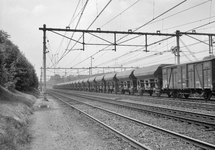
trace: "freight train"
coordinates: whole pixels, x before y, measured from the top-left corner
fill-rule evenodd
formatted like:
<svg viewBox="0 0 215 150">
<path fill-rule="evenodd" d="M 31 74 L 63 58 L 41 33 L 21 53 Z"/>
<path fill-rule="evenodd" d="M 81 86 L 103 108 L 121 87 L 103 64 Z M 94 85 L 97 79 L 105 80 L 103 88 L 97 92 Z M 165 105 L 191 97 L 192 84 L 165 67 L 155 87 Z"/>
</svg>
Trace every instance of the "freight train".
<svg viewBox="0 0 215 150">
<path fill-rule="evenodd" d="M 209 100 L 215 93 L 215 58 L 211 58 L 209 59 L 177 65 L 167 64 L 161 64 L 130 70 L 116 73 L 112 73 L 104 75 L 96 76 L 84 79 L 64 83 L 56 84 L 53 88 L 59 89 L 78 90 L 94 92 L 116 93 L 124 94 L 126 93 L 134 95 L 143 95 L 143 93 L 147 93 L 151 96 L 152 94 L 159 96 L 163 93 L 167 94 L 169 98 L 170 97 L 182 97 L 187 98 L 192 95 L 200 96 L 204 97 L 205 100 Z"/>
</svg>

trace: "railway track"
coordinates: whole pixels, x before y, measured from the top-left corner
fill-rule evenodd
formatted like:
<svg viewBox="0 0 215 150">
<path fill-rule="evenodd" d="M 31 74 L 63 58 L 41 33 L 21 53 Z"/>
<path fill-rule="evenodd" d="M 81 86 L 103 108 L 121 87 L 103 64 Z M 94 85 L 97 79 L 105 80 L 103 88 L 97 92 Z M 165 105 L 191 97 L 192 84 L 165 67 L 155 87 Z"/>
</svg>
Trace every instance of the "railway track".
<svg viewBox="0 0 215 150">
<path fill-rule="evenodd" d="M 51 93 L 48 93 L 52 96 L 56 98 L 62 102 L 68 105 L 74 109 L 75 109 L 86 116 L 102 126 L 103 127 L 112 133 L 121 138 L 125 141 L 132 145 L 134 147 L 141 150 L 152 150 L 152 149 L 135 140 L 124 134 L 116 130 L 110 126 L 97 119 L 91 115 L 87 113 L 86 113 L 80 109 L 76 107 L 70 103 L 66 101 L 61 99 L 58 94 L 58 96 L 57 97 L 55 92 L 55 94 Z"/>
<path fill-rule="evenodd" d="M 143 96 L 139 97 L 141 96 L 124 95 L 119 95 L 117 94 L 118 97 L 126 98 L 125 99 L 129 97 L 130 98 L 135 99 L 141 101 L 144 99 L 144 102 L 148 102 L 150 103 L 166 105 L 179 107 L 188 108 L 196 109 L 200 110 L 215 111 L 215 103 L 210 103 L 215 101 L 213 100 L 210 101 L 212 102 L 206 102 L 202 100 L 201 101 L 199 100 L 188 99 L 190 100 L 176 98 L 176 99 L 165 97 L 159 97 L 146 96 L 146 94 L 143 98 Z M 116 97 L 116 94 L 108 94 L 109 97 Z M 98 95 L 106 95 L 106 93 L 95 93 Z M 93 93 L 91 92 L 84 92 L 84 93 L 88 94 L 93 95 Z M 83 92 L 79 92 L 82 93 L 83 93 Z"/>
<path fill-rule="evenodd" d="M 208 130 L 214 130 L 215 128 L 215 116 L 213 115 L 198 113 L 191 112 L 178 109 L 165 108 L 163 107 L 147 105 L 142 103 L 126 101 L 119 101 L 113 98 L 109 98 L 98 96 L 93 95 L 89 95 L 74 93 L 69 93 L 71 94 L 80 97 L 90 99 L 94 101 L 98 101 L 106 103 L 112 104 L 135 109 L 149 113 L 155 115 L 161 116 L 166 118 L 170 118 L 176 120 L 183 121 L 189 123 L 195 124 L 196 125 L 203 126 Z M 66 94 L 69 94 L 64 91 L 60 91 Z"/>
<path fill-rule="evenodd" d="M 63 95 L 58 93 L 58 94 L 52 91 L 51 94 L 59 99 L 59 97 L 63 97 L 70 100 L 70 102 L 65 102 L 64 100 L 60 100 L 74 108 L 70 103 L 72 99 L 72 101 L 76 101 L 76 106 L 77 104 L 77 103 L 81 103 L 97 109 L 119 116 L 127 119 L 131 121 L 139 124 L 143 126 L 146 126 L 152 129 L 163 133 L 170 136 L 181 140 L 187 143 L 195 145 L 197 147 L 204 149 L 215 149 L 215 145 L 210 144 L 202 141 L 191 138 L 187 136 L 176 133 L 162 128 L 149 124 L 127 116 L 119 114 L 109 110 L 86 103 L 78 101 L 73 98 L 70 97 L 72 96 L 66 96 L 64 93 Z M 108 126 L 103 123 L 102 123 L 93 117 L 93 120 L 102 124 L 103 125 L 105 125 L 105 128 L 109 129 L 120 137 L 123 136 L 123 139 L 130 143 L 131 142 L 133 146 L 138 148 L 141 149 L 150 149 L 150 148 L 138 142 L 136 143 L 137 142 L 133 139 L 123 134 L 120 134 L 120 132 L 115 130 L 114 131 L 112 127 L 106 127 Z M 89 116 L 90 115 L 82 111 L 85 115 Z M 84 99 L 86 98 L 85 96 Z M 56 96 L 57 95 L 59 96 Z"/>
</svg>

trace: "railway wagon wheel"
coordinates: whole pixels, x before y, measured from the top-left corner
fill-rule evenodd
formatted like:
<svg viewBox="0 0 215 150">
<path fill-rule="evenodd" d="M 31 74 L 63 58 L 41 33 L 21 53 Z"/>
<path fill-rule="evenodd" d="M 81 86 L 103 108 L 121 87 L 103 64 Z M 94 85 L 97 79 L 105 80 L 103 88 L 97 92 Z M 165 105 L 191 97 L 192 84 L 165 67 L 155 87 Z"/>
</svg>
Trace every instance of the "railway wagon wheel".
<svg viewBox="0 0 215 150">
<path fill-rule="evenodd" d="M 134 89 L 132 89 L 131 92 L 132 95 L 134 95 Z"/>
<path fill-rule="evenodd" d="M 144 90 L 140 90 L 139 93 L 140 96 L 142 96 L 144 92 L 142 91 Z"/>
<path fill-rule="evenodd" d="M 157 97 L 160 97 L 162 93 L 163 92 L 159 89 L 154 89 L 153 92 Z"/>
<path fill-rule="evenodd" d="M 187 99 L 189 98 L 190 94 L 184 94 L 184 98 Z"/>
<path fill-rule="evenodd" d="M 150 97 L 151 95 L 152 97 L 153 91 L 150 90 L 149 93 Z"/>
<path fill-rule="evenodd" d="M 129 95 L 131 95 L 131 91 L 129 89 L 128 91 Z"/>
<path fill-rule="evenodd" d="M 167 96 L 170 98 L 171 97 L 171 93 L 169 92 L 167 92 Z"/>
<path fill-rule="evenodd" d="M 207 101 L 208 99 L 209 101 L 212 96 L 211 92 L 206 92 L 203 94 L 203 98 Z"/>
<path fill-rule="evenodd" d="M 171 91 L 170 93 L 171 97 L 176 98 L 178 97 L 178 92 L 176 91 Z"/>
<path fill-rule="evenodd" d="M 156 93 L 158 98 L 159 97 L 160 97 L 162 93 L 161 91 Z"/>
</svg>

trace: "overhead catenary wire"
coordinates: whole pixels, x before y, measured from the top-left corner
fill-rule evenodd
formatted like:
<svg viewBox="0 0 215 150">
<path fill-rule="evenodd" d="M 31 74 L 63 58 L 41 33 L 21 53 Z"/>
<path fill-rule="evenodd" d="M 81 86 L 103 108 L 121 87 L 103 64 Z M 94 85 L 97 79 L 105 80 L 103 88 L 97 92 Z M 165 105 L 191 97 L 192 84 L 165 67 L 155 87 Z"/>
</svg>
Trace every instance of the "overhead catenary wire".
<svg viewBox="0 0 215 150">
<path fill-rule="evenodd" d="M 139 48 L 139 49 L 132 51 L 131 51 L 120 56 L 116 58 L 112 59 L 108 61 L 107 62 L 109 62 L 113 61 L 122 57 L 124 57 L 131 54 L 132 53 L 136 51 L 141 51 L 139 50 L 143 51 L 144 49 L 143 48 Z M 154 45 L 165 40 L 172 38 L 173 37 L 168 37 L 168 38 L 160 40 L 150 44 L 150 46 Z M 101 64 L 100 64 L 97 66 L 104 65 L 104 63 L 103 63 Z M 105 63 L 106 63 L 106 62 L 105 62 Z"/>
<path fill-rule="evenodd" d="M 156 17 L 146 23 L 139 27 L 134 30 L 135 31 L 139 30 L 139 29 L 153 21 L 162 16 L 168 12 L 172 10 L 185 2 L 186 0 L 183 1 L 173 7 L 162 13 Z M 87 57 L 89 58 L 85 59 L 79 63 L 75 65 L 75 66 L 81 63 L 82 62 L 83 62 L 91 57 Z M 126 37 L 126 35 L 121 38 L 116 41 L 119 41 L 124 38 Z M 109 47 L 108 45 L 107 47 L 103 48 L 105 49 Z M 96 54 L 98 53 L 96 53 L 91 56 L 94 56 Z M 98 51 L 100 52 L 103 50 Z"/>
<path fill-rule="evenodd" d="M 112 62 L 120 58 L 127 57 L 132 58 L 130 57 L 131 53 L 141 51 L 139 50 L 143 51 L 143 49 L 142 48 L 138 48 L 138 49 L 131 51 L 128 52 L 122 55 L 108 61 L 98 65 L 96 66 L 104 65 L 104 64 Z"/>
<path fill-rule="evenodd" d="M 214 23 L 212 22 L 205 24 L 198 27 L 202 27 L 209 24 Z M 195 60 L 199 60 L 197 58 L 193 56 L 195 59 Z M 192 38 L 194 37 L 187 35 L 188 36 Z M 192 29 L 188 30 L 190 31 L 194 30 Z M 167 39 L 171 38 L 173 37 L 169 37 Z M 154 43 L 156 43 L 160 42 L 158 41 L 156 42 Z M 198 40 L 201 42 L 203 41 Z M 207 42 L 206 44 L 208 45 Z M 194 29 L 196 29 L 195 27 Z M 110 61 L 112 61 L 111 59 Z M 195 37 L 195 39 L 196 39 L 196 38 Z M 165 39 L 164 38 L 164 40 L 165 40 Z M 124 56 L 124 55 L 123 54 L 123 56 Z M 114 60 L 114 59 L 113 58 L 113 60 Z"/>
<path fill-rule="evenodd" d="M 146 25 L 150 23 L 156 19 L 160 18 L 160 17 L 174 9 L 182 4 L 188 0 L 185 0 L 172 7 L 166 11 L 162 13 L 154 18 L 150 20 L 144 24 L 136 28 L 134 31 L 136 31 L 140 29 Z"/>
<path fill-rule="evenodd" d="M 104 8 L 100 13 L 98 16 L 100 15 L 109 4 L 112 0 L 110 0 Z M 98 18 L 97 16 L 88 28 L 89 29 L 91 27 L 92 23 L 96 22 L 94 21 Z M 91 58 L 89 57 L 86 59 L 84 60 L 87 60 L 89 58 Z M 80 41 L 80 38 L 79 39 Z M 74 47 L 74 46 L 73 45 L 73 47 Z"/>
<path fill-rule="evenodd" d="M 133 29 L 135 30 L 131 32 L 134 32 L 138 30 L 152 22 L 158 18 L 162 16 L 168 12 L 172 10 L 182 4 L 186 1 L 188 0 L 185 0 L 181 2 L 173 7 L 172 7 L 166 11 L 162 13 L 154 18 L 150 20 L 144 24 L 135 29 Z M 123 39 L 129 35 L 126 35 L 122 37 L 117 40 L 118 41 L 122 40 Z"/>
<path fill-rule="evenodd" d="M 193 6 L 181 11 L 174 14 L 161 19 L 157 21 L 154 21 L 150 23 L 149 24 L 157 22 L 168 18 L 172 17 L 181 13 L 189 10 L 202 5 L 210 1 L 211 0 L 207 0 L 207 1 L 201 3 Z M 121 42 L 118 44 L 121 44 L 128 41 L 132 40 L 141 36 L 141 35 L 134 37 Z M 171 29 L 169 28 L 167 29 L 162 29 L 165 30 Z"/>
<path fill-rule="evenodd" d="M 180 41 L 185 47 L 189 52 L 193 58 L 194 58 L 197 62 L 198 60 L 188 47 L 183 41 L 181 38 Z"/>
<path fill-rule="evenodd" d="M 128 10 L 136 4 L 137 4 L 137 2 L 141 1 L 139 0 L 138 0 L 124 10 L 110 20 L 101 26 L 99 27 L 102 28 L 103 27 L 115 19 L 119 16 L 126 12 Z M 71 64 L 71 63 L 70 62 L 70 64 Z"/>
<path fill-rule="evenodd" d="M 192 31 L 203 27 L 211 24 L 215 23 L 215 21 L 211 21 L 209 22 L 204 24 L 191 29 L 185 32 L 187 32 Z"/>
<path fill-rule="evenodd" d="M 95 18 L 92 22 L 88 27 L 87 30 L 92 26 L 99 17 L 107 7 L 112 1 L 113 0 L 109 0 L 109 1 L 105 6 Z M 67 52 L 65 52 L 58 61 L 58 62 L 69 53 Z M 71 50 L 72 49 L 76 46 L 77 42 L 72 46 Z M 83 35 L 77 40 L 78 42 L 82 37 Z M 68 45 L 67 48 L 68 50 Z"/>
<path fill-rule="evenodd" d="M 69 27 L 75 19 L 75 15 L 79 6 L 79 5 L 81 1 L 82 0 L 79 0 L 79 1 L 76 7 L 72 17 L 68 25 Z"/>
<path fill-rule="evenodd" d="M 112 0 L 110 0 L 105 6 L 102 10 L 96 17 L 93 21 L 89 26 L 87 29 L 88 30 L 98 18 L 106 8 L 110 3 Z M 65 51 L 64 53 L 58 61 L 57 63 L 59 63 L 60 60 L 65 57 L 65 56 L 69 53 Z M 72 47 L 71 49 L 73 49 L 77 43 L 77 41 Z M 78 42 L 82 37 L 83 35 L 77 40 Z M 67 47 L 68 50 L 68 46 L 71 44 L 69 43 Z M 86 1 L 88 2 L 90 0 Z"/>
<path fill-rule="evenodd" d="M 214 18 L 215 16 L 210 16 L 212 17 L 209 17 L 201 19 L 194 21 L 182 24 L 175 26 L 163 29 L 163 30 L 167 30 L 179 27 L 188 25 L 199 22 L 206 20 L 208 20 L 210 18 Z"/>
<path fill-rule="evenodd" d="M 82 10 L 79 12 L 75 18 L 75 14 L 76 14 L 78 8 L 81 1 L 82 0 L 79 0 L 79 1 L 76 7 L 72 17 L 68 25 L 69 27 L 71 24 L 79 14 L 80 13 L 81 13 Z M 57 52 L 58 54 L 62 46 L 63 42 L 65 38 L 63 37 L 58 47 Z M 65 32 L 64 35 L 65 36 L 67 32 Z M 83 8 L 82 7 L 82 9 L 83 9 Z"/>
<path fill-rule="evenodd" d="M 111 2 L 113 0 L 109 0 L 109 1 L 105 6 L 95 18 L 91 23 L 86 30 L 88 30 L 95 22 L 103 12 Z M 76 46 L 77 42 L 72 46 L 71 50 L 72 49 Z M 79 38 L 77 41 L 79 41 L 83 36 L 83 35 L 80 37 Z M 68 47 L 67 46 L 67 48 L 68 48 Z"/>
<path fill-rule="evenodd" d="M 129 54 L 130 53 L 127 53 L 123 55 L 116 58 L 103 63 L 101 65 L 105 65 L 104 64 L 109 62 L 113 62 L 117 59 L 119 59 L 119 58 Z M 127 62 L 125 63 L 122 62 L 121 64 L 125 65 L 135 62 L 137 62 L 137 58 L 135 56 L 135 59 L 129 61 L 125 61 Z M 193 43 L 188 45 L 181 46 L 181 49 L 186 48 L 189 46 L 197 45 L 198 44 L 202 42 L 195 42 L 197 43 Z M 157 53 L 161 53 L 161 54 L 166 52 L 170 52 L 170 50 L 164 50 L 160 52 L 157 50 L 155 50 L 159 52 Z M 138 61 L 144 60 L 149 56 L 145 57 L 146 56 L 139 58 L 138 57 Z M 152 53 L 150 58 L 153 57 L 157 57 L 153 54 Z M 162 48 L 163 47 L 159 48 L 162 49 Z M 190 53 L 191 55 L 193 54 L 191 53 Z M 99 66 L 100 66 L 100 65 L 96 65 Z M 208 41 L 207 39 L 206 41 Z"/>
<path fill-rule="evenodd" d="M 101 28 L 108 24 L 109 23 L 121 15 L 131 8 L 141 0 L 138 0 L 131 5 L 118 14 L 108 21 L 101 26 L 99 27 Z"/>
<path fill-rule="evenodd" d="M 158 18 L 171 10 L 177 7 L 186 1 L 187 0 L 184 0 L 184 1 L 178 4 L 165 12 L 160 15 L 156 16 L 158 17 L 152 18 L 154 19 L 148 22 L 149 23 L 154 20 Z M 84 61 L 90 58 L 89 56 L 88 58 L 84 60 Z M 79 37 L 78 42 L 80 39 Z M 109 47 L 108 45 L 106 48 Z M 103 50 L 98 51 L 100 52 Z M 145 26 L 147 24 L 146 22 Z M 76 42 L 75 46 L 77 44 Z M 77 65 L 76 63 L 75 67 Z M 136 30 L 138 30 L 137 28 Z M 82 60 L 81 62 L 83 62 Z M 80 64 L 79 62 L 78 64 Z M 108 2 L 108 4 L 109 4 L 109 3 Z M 106 9 L 106 6 L 105 7 Z M 102 12 L 103 12 L 103 11 L 102 10 Z M 93 22 L 94 22 L 94 21 L 93 20 Z M 90 24 L 90 26 L 91 26 L 91 25 Z M 119 38 L 119 40 L 120 40 L 120 39 Z M 73 45 L 73 47 L 74 47 L 74 46 Z M 104 49 L 105 49 L 105 48 L 104 47 Z M 97 54 L 97 53 L 96 52 L 96 54 Z M 92 54 L 92 56 L 93 56 L 93 55 Z"/>
<path fill-rule="evenodd" d="M 47 40 L 48 46 L 45 48 L 48 49 L 48 56 L 51 61 L 50 63 L 53 65 L 54 64 L 53 59 L 54 58 L 53 55 L 54 55 L 52 51 L 51 44 L 50 46 L 50 41 L 48 37 L 47 35 Z"/>
<path fill-rule="evenodd" d="M 77 23 L 75 27 L 76 30 L 78 26 L 83 15 L 87 5 L 89 1 L 90 0 L 87 0 L 84 6 L 80 16 Z M 70 40 L 67 46 L 65 51 L 61 57 L 65 54 L 68 49 L 69 46 L 71 42 L 71 40 Z M 72 39 L 74 35 L 74 31 L 71 37 L 71 39 Z"/>
<path fill-rule="evenodd" d="M 140 58 L 138 59 L 141 60 L 146 60 L 152 57 L 153 57 L 154 54 L 151 54 L 151 55 Z M 137 59 L 134 60 L 129 62 L 127 62 L 123 64 L 122 62 L 123 66 L 124 66 L 128 64 L 136 63 L 137 61 Z M 187 46 L 189 46 L 198 44 L 201 42 L 196 42 L 198 43 L 194 43 Z M 197 52 L 194 54 L 205 52 L 204 49 L 203 51 Z M 168 59 L 164 59 L 161 61 L 166 61 Z M 161 62 L 157 60 L 156 60 L 156 63 Z M 186 44 L 184 47 L 180 47 L 182 48 L 187 47 Z M 147 63 L 147 65 L 150 65 L 152 63 Z M 187 55 L 192 55 L 192 53 L 191 53 Z M 170 60 L 169 57 L 168 60 Z M 182 56 L 185 57 L 187 56 Z M 175 58 L 170 58 L 173 59 Z"/>
<path fill-rule="evenodd" d="M 211 0 L 207 0 L 207 1 L 201 3 L 188 8 L 179 12 L 178 12 L 166 17 L 156 21 L 151 22 L 148 24 L 155 23 L 160 21 L 164 21 L 163 20 L 174 16 L 189 10 L 202 5 L 210 1 Z M 120 44 L 131 40 L 135 38 L 137 38 L 141 36 L 141 35 L 134 37 L 121 42 L 120 43 Z M 168 28 L 167 29 L 163 29 L 163 30 L 167 30 L 172 28 Z M 175 26 L 178 27 L 180 26 Z M 206 17 L 205 19 L 207 19 Z M 136 27 L 135 29 L 137 29 Z"/>
<path fill-rule="evenodd" d="M 87 0 L 85 3 L 83 8 L 82 9 L 81 14 L 76 25 L 75 30 L 79 24 L 82 17 L 85 9 L 89 1 L 90 0 Z M 66 54 L 67 56 L 67 51 L 69 46 L 71 42 L 71 40 L 70 40 L 65 51 L 64 52 L 57 62 L 56 64 L 58 64 L 60 60 L 64 57 L 65 57 Z M 72 38 L 74 34 L 72 34 L 71 38 L 72 40 Z"/>
<path fill-rule="evenodd" d="M 112 1 L 113 0 L 109 0 L 109 1 L 105 6 L 95 18 L 92 22 L 87 29 L 88 30 L 94 23 L 99 17 L 107 7 Z"/>
<path fill-rule="evenodd" d="M 201 3 L 197 4 L 193 6 L 180 11 L 166 17 L 159 19 L 156 21 L 151 22 L 147 25 L 159 22 L 167 19 L 177 15 L 185 12 L 192 9 L 207 3 L 208 2 L 212 0 L 208 0 L 206 1 L 205 1 Z M 135 27 L 134 29 L 136 29 Z"/>
</svg>

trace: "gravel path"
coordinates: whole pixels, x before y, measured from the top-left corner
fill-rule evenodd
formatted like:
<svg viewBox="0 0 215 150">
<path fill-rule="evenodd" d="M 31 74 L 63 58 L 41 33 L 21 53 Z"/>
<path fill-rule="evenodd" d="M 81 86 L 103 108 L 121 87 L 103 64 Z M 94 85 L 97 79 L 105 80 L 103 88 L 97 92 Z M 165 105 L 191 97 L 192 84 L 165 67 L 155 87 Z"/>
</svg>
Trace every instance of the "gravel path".
<svg viewBox="0 0 215 150">
<path fill-rule="evenodd" d="M 32 117 L 32 122 L 30 128 L 32 132 L 32 140 L 31 145 L 26 146 L 26 150 L 86 150 L 116 150 L 121 149 L 134 150 L 134 148 L 128 145 L 120 139 L 111 134 L 93 122 L 79 114 L 78 112 L 65 105 L 58 101 L 48 97 L 49 101 L 46 102 L 40 99 L 36 102 L 34 109 L 35 111 Z M 49 108 L 45 107 L 49 104 Z"/>
</svg>

